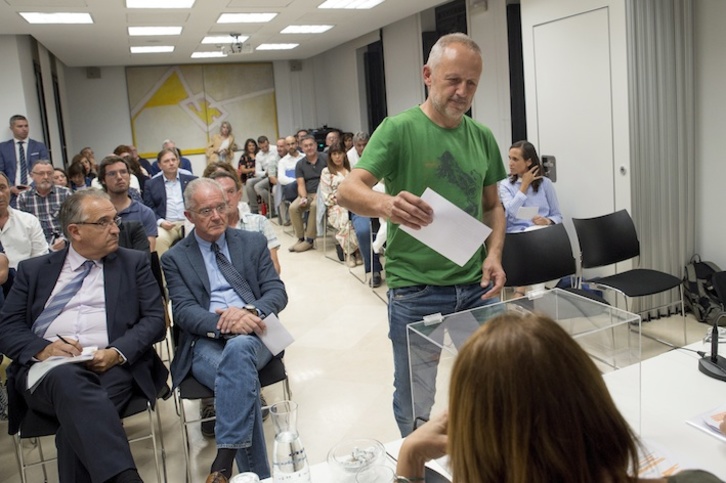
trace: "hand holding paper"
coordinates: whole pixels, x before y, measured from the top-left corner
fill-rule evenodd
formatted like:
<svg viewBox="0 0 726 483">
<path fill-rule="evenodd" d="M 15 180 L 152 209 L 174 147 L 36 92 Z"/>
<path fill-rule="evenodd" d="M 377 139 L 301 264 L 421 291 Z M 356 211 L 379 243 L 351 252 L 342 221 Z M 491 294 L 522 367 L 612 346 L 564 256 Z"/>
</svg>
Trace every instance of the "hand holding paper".
<svg viewBox="0 0 726 483">
<path fill-rule="evenodd" d="M 464 266 L 481 246 L 492 231 L 491 229 L 428 187 L 420 198 L 433 209 L 434 216 L 431 223 L 416 230 L 406 226 L 401 226 L 401 229 L 429 247 L 460 266 Z"/>
</svg>

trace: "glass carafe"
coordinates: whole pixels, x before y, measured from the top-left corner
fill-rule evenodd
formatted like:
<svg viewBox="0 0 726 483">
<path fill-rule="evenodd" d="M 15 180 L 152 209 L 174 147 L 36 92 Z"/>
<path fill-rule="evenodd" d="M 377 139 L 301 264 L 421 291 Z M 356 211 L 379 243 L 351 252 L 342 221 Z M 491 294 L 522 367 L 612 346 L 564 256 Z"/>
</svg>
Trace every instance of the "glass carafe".
<svg viewBox="0 0 726 483">
<path fill-rule="evenodd" d="M 275 431 L 275 439 L 273 453 L 273 467 L 272 474 L 274 483 L 311 483 L 310 471 L 304 447 L 298 433 L 296 424 L 298 404 L 292 401 L 282 401 L 271 405 L 270 412 Z"/>
</svg>

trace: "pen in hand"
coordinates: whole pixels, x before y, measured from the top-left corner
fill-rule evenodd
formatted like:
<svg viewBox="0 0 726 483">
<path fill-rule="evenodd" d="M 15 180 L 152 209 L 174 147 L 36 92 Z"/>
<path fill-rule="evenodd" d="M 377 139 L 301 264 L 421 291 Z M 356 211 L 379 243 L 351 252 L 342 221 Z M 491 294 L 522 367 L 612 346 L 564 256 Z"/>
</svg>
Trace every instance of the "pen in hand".
<svg viewBox="0 0 726 483">
<path fill-rule="evenodd" d="M 75 343 L 74 343 L 66 339 L 62 336 L 60 334 L 56 334 L 57 338 L 66 344 L 70 345 L 77 349 L 77 350 L 81 351 L 81 350 L 78 346 L 77 340 Z M 70 355 L 74 356 L 76 355 L 72 354 Z"/>
</svg>

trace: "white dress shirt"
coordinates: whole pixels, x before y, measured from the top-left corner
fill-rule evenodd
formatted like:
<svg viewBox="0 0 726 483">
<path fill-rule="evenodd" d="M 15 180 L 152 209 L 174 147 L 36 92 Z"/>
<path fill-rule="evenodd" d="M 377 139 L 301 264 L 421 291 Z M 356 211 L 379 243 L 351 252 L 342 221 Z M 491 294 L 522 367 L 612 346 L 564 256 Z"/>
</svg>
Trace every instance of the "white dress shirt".
<svg viewBox="0 0 726 483">
<path fill-rule="evenodd" d="M 9 217 L 5 225 L 0 231 L 0 242 L 3 246 L 9 261 L 9 267 L 15 269 L 20 261 L 30 258 L 48 253 L 48 245 L 39 220 L 34 215 L 8 207 Z"/>
</svg>

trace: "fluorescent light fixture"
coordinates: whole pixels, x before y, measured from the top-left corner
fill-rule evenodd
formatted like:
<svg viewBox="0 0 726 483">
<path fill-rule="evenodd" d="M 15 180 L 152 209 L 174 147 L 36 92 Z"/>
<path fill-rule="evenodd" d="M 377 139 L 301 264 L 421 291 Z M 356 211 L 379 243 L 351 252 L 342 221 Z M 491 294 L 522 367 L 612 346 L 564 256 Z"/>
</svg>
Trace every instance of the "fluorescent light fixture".
<svg viewBox="0 0 726 483">
<path fill-rule="evenodd" d="M 130 49 L 131 53 L 169 53 L 174 51 L 174 46 L 131 46 Z"/>
<path fill-rule="evenodd" d="M 206 51 L 204 52 L 195 52 L 191 54 L 191 58 L 212 58 L 227 57 L 227 54 L 223 52 L 219 51 Z"/>
<path fill-rule="evenodd" d="M 284 29 L 279 33 L 284 34 L 317 34 L 325 32 L 329 30 L 334 26 L 331 25 L 290 25 Z"/>
<path fill-rule="evenodd" d="M 201 43 L 204 44 L 223 44 L 242 43 L 248 40 L 250 36 L 239 36 L 236 38 L 230 35 L 224 36 L 208 36 L 204 37 Z"/>
<path fill-rule="evenodd" d="M 93 24 L 92 16 L 88 13 L 84 13 L 39 12 L 18 12 L 29 24 Z"/>
<path fill-rule="evenodd" d="M 369 9 L 374 7 L 383 2 L 385 0 L 327 0 L 317 7 L 323 9 Z"/>
<path fill-rule="evenodd" d="M 195 0 L 126 0 L 126 8 L 165 9 L 188 9 L 193 7 Z"/>
<path fill-rule="evenodd" d="M 148 26 L 142 26 L 140 27 L 128 27 L 128 32 L 130 36 L 159 36 L 180 35 L 183 27 L 177 26 L 156 27 Z"/>
<path fill-rule="evenodd" d="M 300 44 L 294 43 L 270 43 L 266 44 L 260 44 L 255 50 L 288 50 L 296 48 Z"/>
<path fill-rule="evenodd" d="M 268 22 L 278 15 L 277 13 L 222 13 L 216 23 L 263 23 Z"/>
</svg>

